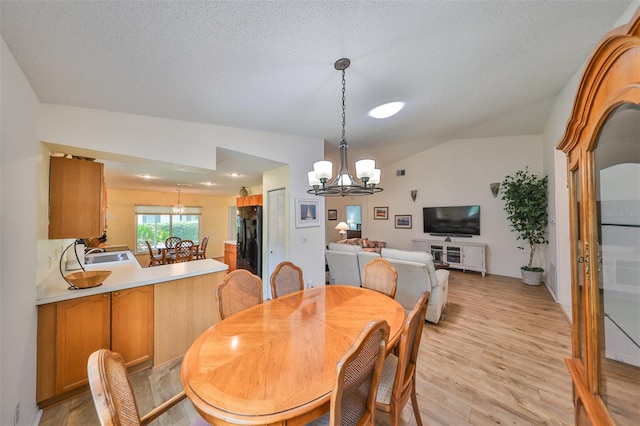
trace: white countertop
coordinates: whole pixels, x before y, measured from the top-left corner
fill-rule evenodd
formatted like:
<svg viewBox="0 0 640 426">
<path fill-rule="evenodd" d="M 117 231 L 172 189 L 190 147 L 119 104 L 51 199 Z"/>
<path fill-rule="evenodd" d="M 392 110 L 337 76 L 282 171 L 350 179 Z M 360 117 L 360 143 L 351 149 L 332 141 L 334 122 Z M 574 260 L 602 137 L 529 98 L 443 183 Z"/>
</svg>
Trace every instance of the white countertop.
<svg viewBox="0 0 640 426">
<path fill-rule="evenodd" d="M 69 290 L 69 285 L 57 270 L 52 273 L 37 286 L 37 294 L 36 305 L 38 305 L 60 301 L 147 285 L 223 271 L 228 270 L 228 265 L 212 259 L 197 260 L 173 264 L 142 268 L 132 255 L 132 260 L 89 265 L 85 265 L 85 270 L 89 271 L 96 270 L 109 270 L 113 273 L 99 286 L 85 289 Z M 66 275 L 71 272 L 65 272 Z"/>
<path fill-rule="evenodd" d="M 237 241 L 235 240 L 228 240 L 224 241 L 224 244 L 237 245 Z"/>
</svg>

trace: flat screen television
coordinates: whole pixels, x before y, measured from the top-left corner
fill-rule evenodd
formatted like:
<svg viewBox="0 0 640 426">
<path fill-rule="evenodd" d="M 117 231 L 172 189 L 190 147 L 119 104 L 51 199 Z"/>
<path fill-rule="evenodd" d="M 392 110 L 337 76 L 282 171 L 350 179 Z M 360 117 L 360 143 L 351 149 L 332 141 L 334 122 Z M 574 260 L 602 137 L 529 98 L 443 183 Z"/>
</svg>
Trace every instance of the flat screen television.
<svg viewBox="0 0 640 426">
<path fill-rule="evenodd" d="M 451 236 L 465 236 L 480 235 L 480 205 L 472 205 L 470 206 L 423 207 L 423 223 L 424 233 L 437 234 Z"/>
</svg>

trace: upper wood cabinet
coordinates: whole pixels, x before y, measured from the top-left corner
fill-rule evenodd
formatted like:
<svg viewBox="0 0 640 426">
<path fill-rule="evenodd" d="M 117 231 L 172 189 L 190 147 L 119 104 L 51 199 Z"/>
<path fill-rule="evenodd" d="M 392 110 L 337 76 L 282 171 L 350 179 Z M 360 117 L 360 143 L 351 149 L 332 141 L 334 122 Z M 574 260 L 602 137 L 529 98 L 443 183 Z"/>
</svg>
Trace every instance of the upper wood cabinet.
<svg viewBox="0 0 640 426">
<path fill-rule="evenodd" d="M 102 163 L 79 159 L 70 159 L 62 157 L 50 157 L 49 203 L 49 239 L 100 237 L 106 229 L 106 188 L 104 184 L 104 169 Z"/>
<path fill-rule="evenodd" d="M 232 272 L 236 269 L 237 251 L 237 244 L 224 244 L 224 263 L 229 266 L 228 272 Z"/>
<path fill-rule="evenodd" d="M 640 8 L 630 23 L 607 34 L 594 51 L 585 68 L 565 135 L 557 147 L 568 155 L 568 170 L 572 287 L 572 358 L 565 360 L 573 382 L 576 424 L 613 425 L 635 424 L 640 416 L 638 397 L 640 393 L 640 53 Z"/>
<path fill-rule="evenodd" d="M 253 195 L 241 197 L 238 197 L 236 202 L 236 206 L 239 207 L 262 205 L 263 205 L 263 198 L 262 194 L 256 194 L 258 195 Z"/>
</svg>

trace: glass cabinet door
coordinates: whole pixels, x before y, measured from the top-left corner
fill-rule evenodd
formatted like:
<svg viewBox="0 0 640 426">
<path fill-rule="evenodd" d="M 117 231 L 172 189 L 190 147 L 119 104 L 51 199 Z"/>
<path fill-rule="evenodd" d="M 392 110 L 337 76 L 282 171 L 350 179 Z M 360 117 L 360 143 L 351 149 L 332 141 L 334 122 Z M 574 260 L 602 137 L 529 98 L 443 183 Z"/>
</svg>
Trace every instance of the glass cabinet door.
<svg viewBox="0 0 640 426">
<path fill-rule="evenodd" d="M 586 384 L 588 381 L 586 364 L 587 340 L 585 322 L 586 314 L 584 306 L 588 306 L 588 302 L 585 298 L 586 294 L 585 272 L 587 271 L 586 238 L 587 233 L 584 229 L 586 225 L 585 221 L 581 220 L 582 212 L 586 207 L 580 200 L 583 199 L 581 182 L 582 178 L 579 157 L 583 154 L 580 152 L 574 152 L 569 173 L 569 185 L 571 225 L 570 234 L 572 241 L 571 247 L 572 251 L 572 275 L 573 279 L 572 288 L 572 319 L 573 323 L 572 344 L 573 351 L 571 363 L 573 367 L 574 381 Z M 585 425 L 589 423 L 583 402 L 574 391 L 575 413 L 576 425 Z"/>
<path fill-rule="evenodd" d="M 640 418 L 639 396 L 640 392 L 640 105 L 627 104 L 619 107 L 610 114 L 600 131 L 593 154 L 594 172 L 595 216 L 594 227 L 597 243 L 591 254 L 596 257 L 597 270 L 592 272 L 597 284 L 594 289 L 593 299 L 598 321 L 596 334 L 599 343 L 597 365 L 599 370 L 597 386 L 601 397 L 616 424 L 632 424 Z"/>
</svg>

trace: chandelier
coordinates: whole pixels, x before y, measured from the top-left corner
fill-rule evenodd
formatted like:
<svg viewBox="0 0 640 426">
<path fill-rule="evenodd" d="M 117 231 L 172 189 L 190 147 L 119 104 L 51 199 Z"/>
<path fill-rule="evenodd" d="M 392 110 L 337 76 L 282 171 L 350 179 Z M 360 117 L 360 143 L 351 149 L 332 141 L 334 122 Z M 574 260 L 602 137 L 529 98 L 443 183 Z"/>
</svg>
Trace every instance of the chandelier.
<svg viewBox="0 0 640 426">
<path fill-rule="evenodd" d="M 178 203 L 172 207 L 172 213 L 175 215 L 180 215 L 184 214 L 186 210 L 185 206 L 181 204 L 180 199 L 180 195 L 181 189 L 177 189 L 178 195 Z"/>
<path fill-rule="evenodd" d="M 310 194 L 326 196 L 342 196 L 369 195 L 384 190 L 375 186 L 380 183 L 380 170 L 375 168 L 375 159 L 363 159 L 355 162 L 356 178 L 350 172 L 347 159 L 347 144 L 345 134 L 346 115 L 345 110 L 345 71 L 350 65 L 350 59 L 343 58 L 336 61 L 334 65 L 336 70 L 342 71 L 342 138 L 339 146 L 340 152 L 338 172 L 331 182 L 333 164 L 329 161 L 324 160 L 315 162 L 313 171 L 308 172 L 308 181 L 312 189 L 306 191 Z"/>
</svg>

